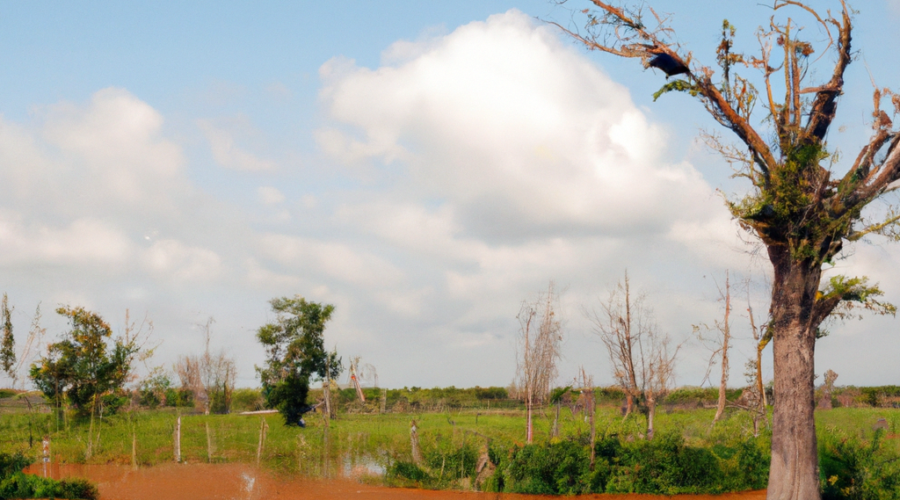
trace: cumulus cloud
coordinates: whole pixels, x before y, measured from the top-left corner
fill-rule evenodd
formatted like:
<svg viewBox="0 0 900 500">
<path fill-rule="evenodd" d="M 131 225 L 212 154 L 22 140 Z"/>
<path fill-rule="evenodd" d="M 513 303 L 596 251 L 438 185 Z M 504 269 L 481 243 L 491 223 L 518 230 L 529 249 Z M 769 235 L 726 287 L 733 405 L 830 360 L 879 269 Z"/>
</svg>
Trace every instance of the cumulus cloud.
<svg viewBox="0 0 900 500">
<path fill-rule="evenodd" d="M 493 242 L 559 235 L 585 235 L 665 231 L 672 221 L 698 216 L 697 197 L 709 197 L 710 188 L 690 164 L 667 162 L 663 155 L 666 134 L 632 103 L 627 90 L 559 40 L 556 34 L 516 10 L 461 27 L 443 38 L 419 42 L 421 47 L 410 47 L 411 41 L 388 49 L 394 63 L 371 70 L 339 57 L 328 62 L 320 70 L 324 85 L 320 96 L 337 125 L 319 130 L 318 141 L 323 150 L 338 160 L 350 164 L 366 161 L 392 169 L 397 162 L 419 190 L 450 202 L 465 232 Z"/>
</svg>

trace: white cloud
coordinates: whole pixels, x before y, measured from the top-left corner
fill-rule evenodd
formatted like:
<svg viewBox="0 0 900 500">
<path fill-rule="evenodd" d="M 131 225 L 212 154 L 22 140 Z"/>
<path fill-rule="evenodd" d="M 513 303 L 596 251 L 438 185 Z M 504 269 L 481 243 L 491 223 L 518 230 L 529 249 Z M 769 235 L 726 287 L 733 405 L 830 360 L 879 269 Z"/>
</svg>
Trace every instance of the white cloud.
<svg viewBox="0 0 900 500">
<path fill-rule="evenodd" d="M 7 211 L 0 211 L 0 248 L 4 248 L 0 255 L 0 261 L 3 265 L 40 264 L 46 266 L 85 265 L 119 265 L 128 260 L 133 251 L 132 244 L 122 232 L 100 221 L 92 219 L 77 219 L 63 227 L 55 227 L 25 222 L 21 216 Z"/>
<path fill-rule="evenodd" d="M 274 162 L 260 158 L 237 145 L 232 132 L 218 126 L 210 120 L 198 120 L 197 125 L 203 132 L 209 143 L 213 157 L 218 164 L 226 168 L 242 171 L 254 172 L 274 170 L 275 166 Z"/>
<path fill-rule="evenodd" d="M 260 236 L 258 245 L 260 253 L 282 266 L 295 271 L 339 280 L 343 282 L 367 288 L 396 286 L 402 278 L 402 271 L 383 259 L 370 253 L 354 249 L 348 245 L 271 233 Z"/>
<path fill-rule="evenodd" d="M 222 259 L 213 251 L 197 247 L 189 247 L 178 241 L 165 239 L 156 242 L 144 252 L 143 259 L 145 266 L 153 272 L 180 282 L 190 281 L 194 282 L 214 279 L 221 273 Z"/>
<path fill-rule="evenodd" d="M 708 196 L 712 191 L 690 164 L 666 162 L 663 156 L 666 134 L 631 103 L 628 91 L 614 82 L 590 62 L 559 41 L 556 34 L 515 10 L 460 28 L 438 41 L 429 40 L 416 50 L 405 41 L 399 51 L 409 55 L 398 64 L 369 70 L 344 59 L 329 60 L 320 71 L 325 84 L 320 96 L 339 127 L 322 128 L 317 134 L 321 148 L 343 163 L 357 163 L 364 160 L 386 164 L 401 162 L 415 187 L 450 202 L 467 232 L 496 241 L 553 235 L 649 232 L 665 231 L 671 221 L 698 216 L 695 199 Z"/>
</svg>

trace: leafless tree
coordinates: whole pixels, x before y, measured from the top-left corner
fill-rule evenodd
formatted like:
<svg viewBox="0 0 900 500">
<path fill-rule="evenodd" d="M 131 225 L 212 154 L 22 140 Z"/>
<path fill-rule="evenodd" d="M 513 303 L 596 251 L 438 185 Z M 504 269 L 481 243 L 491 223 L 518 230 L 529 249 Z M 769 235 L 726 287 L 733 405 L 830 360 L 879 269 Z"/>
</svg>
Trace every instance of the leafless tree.
<svg viewBox="0 0 900 500">
<path fill-rule="evenodd" d="M 200 355 L 184 355 L 179 357 L 174 369 L 180 380 L 181 388 L 192 391 L 194 398 L 195 407 L 208 415 L 210 411 L 224 413 L 230 411 L 231 398 L 234 388 L 236 376 L 236 368 L 235 361 L 225 353 L 224 349 L 214 353 L 211 349 L 212 324 L 216 321 L 211 316 L 203 326 L 205 345 L 204 352 Z"/>
<path fill-rule="evenodd" d="M 46 334 L 46 329 L 40 326 L 42 316 L 39 303 L 37 306 L 30 330 L 20 353 L 18 357 L 18 361 L 14 369 L 14 374 L 13 381 L 19 380 L 22 369 L 31 365 L 31 364 L 39 354 L 39 347 L 42 343 L 43 336 Z M 26 377 L 21 377 L 22 382 L 20 388 L 24 389 Z"/>
<path fill-rule="evenodd" d="M 585 312 L 593 324 L 594 330 L 606 347 L 612 364 L 614 377 L 618 385 L 622 387 L 626 397 L 626 417 L 634 411 L 635 399 L 639 397 L 641 392 L 638 377 L 638 370 L 635 365 L 635 352 L 642 337 L 647 335 L 652 327 L 649 316 L 649 312 L 645 310 L 643 295 L 632 300 L 629 277 L 626 270 L 624 278 L 609 294 L 607 300 L 599 304 L 599 308 Z"/>
<path fill-rule="evenodd" d="M 660 332 L 654 323 L 649 309 L 644 304 L 644 297 L 640 294 L 636 300 L 632 300 L 629 278 L 626 271 L 624 279 L 611 291 L 608 300 L 600 303 L 599 308 L 587 312 L 608 353 L 613 369 L 613 376 L 625 391 L 627 400 L 626 417 L 631 413 L 636 403 L 641 403 L 647 413 L 647 437 L 652 440 L 656 407 L 673 388 L 675 360 L 682 343 L 672 348 L 669 335 Z"/>
<path fill-rule="evenodd" d="M 739 223 L 765 246 L 774 274 L 768 325 L 774 344 L 775 391 L 779 397 L 774 409 L 771 464 L 767 495 L 769 500 L 817 500 L 820 496 L 814 413 L 814 344 L 824 333 L 820 326 L 825 319 L 854 304 L 881 314 L 894 314 L 897 308 L 876 300 L 883 293 L 863 277 L 834 276 L 823 284 L 823 268 L 841 256 L 844 247 L 872 235 L 900 240 L 900 209 L 888 205 L 877 220 L 866 218 L 864 208 L 900 187 L 900 133 L 881 106 L 886 99 L 893 113 L 900 111 L 900 97 L 890 90 L 876 87 L 873 98 L 872 135 L 843 173 L 833 169 L 841 159 L 827 148 L 827 137 L 844 90 L 844 74 L 852 59 L 852 11 L 845 0 L 831 0 L 838 12 L 818 11 L 800 0 L 773 0 L 768 26 L 757 31 L 759 53 L 755 57 L 734 51 L 735 28 L 726 21 L 721 25 L 722 37 L 716 49 L 718 70 L 701 64 L 678 44 L 667 17 L 644 5 L 634 8 L 593 0 L 584 11 L 584 29 L 559 27 L 587 47 L 622 57 L 639 59 L 645 68 L 662 69 L 667 80 L 654 97 L 675 91 L 695 98 L 720 125 L 734 133 L 740 145 L 727 144 L 715 134 L 706 134 L 707 142 L 736 168 L 736 175 L 747 179 L 749 191 L 742 199 L 728 200 L 728 207 Z M 833 58 L 812 57 L 819 47 L 799 37 L 818 32 L 825 52 L 832 51 Z M 806 18 L 819 30 L 806 30 L 789 16 L 792 11 Z M 756 78 L 739 75 L 741 68 L 754 70 Z M 822 75 L 824 79 L 810 84 L 807 80 Z M 833 65 L 816 71 L 819 63 Z M 783 90 L 783 101 L 776 96 Z"/>
<path fill-rule="evenodd" d="M 726 270 L 725 291 L 719 290 L 720 298 L 724 303 L 725 308 L 723 321 L 716 320 L 711 328 L 705 324 L 695 325 L 694 329 L 700 341 L 710 347 L 712 351 L 705 378 L 704 384 L 709 378 L 718 357 L 721 367 L 721 373 L 717 409 L 713 422 L 718 422 L 724 413 L 727 401 L 726 392 L 728 379 L 729 361 L 728 353 L 731 336 L 730 321 L 731 308 L 730 277 Z M 715 331 L 714 337 L 704 337 L 703 332 Z"/>
<path fill-rule="evenodd" d="M 364 381 L 372 381 L 375 387 L 379 386 L 377 372 L 374 366 L 368 363 L 361 363 L 362 356 L 356 356 L 351 358 L 348 372 L 350 383 L 355 388 L 359 401 L 365 404 L 365 397 L 363 393 L 361 383 Z"/>
<path fill-rule="evenodd" d="M 549 397 L 551 384 L 558 375 L 556 364 L 560 356 L 560 348 L 563 337 L 561 320 L 557 312 L 559 308 L 559 298 L 551 281 L 547 292 L 541 294 L 532 302 L 524 301 L 517 317 L 520 324 L 517 349 L 517 385 L 525 399 L 527 415 L 527 443 L 533 442 L 533 430 L 532 415 L 534 405 L 546 401 Z"/>
</svg>

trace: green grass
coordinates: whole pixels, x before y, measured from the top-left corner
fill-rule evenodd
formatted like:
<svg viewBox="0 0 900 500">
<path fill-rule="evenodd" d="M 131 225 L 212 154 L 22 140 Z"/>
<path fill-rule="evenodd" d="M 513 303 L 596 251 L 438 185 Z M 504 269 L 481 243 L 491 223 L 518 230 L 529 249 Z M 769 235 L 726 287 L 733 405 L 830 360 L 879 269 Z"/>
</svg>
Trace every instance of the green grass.
<svg viewBox="0 0 900 500">
<path fill-rule="evenodd" d="M 210 462 L 256 463 L 262 421 L 269 427 L 261 458 L 262 465 L 278 472 L 333 477 L 360 465 L 382 472 L 396 462 L 412 462 L 409 428 L 411 420 L 417 420 L 421 447 L 424 453 L 460 448 L 464 444 L 480 449 L 489 437 L 492 447 L 507 449 L 525 444 L 525 416 L 522 410 L 488 410 L 483 409 L 428 413 L 343 414 L 327 426 L 319 414 L 307 415 L 308 428 L 284 427 L 280 415 L 251 416 L 229 415 L 182 415 L 182 460 L 189 463 Z M 177 410 L 167 408 L 118 414 L 95 422 L 93 454 L 87 457 L 89 421 L 58 421 L 49 413 L 7 413 L 0 420 L 0 452 L 22 452 L 35 461 L 39 460 L 41 435 L 48 434 L 52 437 L 54 461 L 63 463 L 132 464 L 132 438 L 136 440 L 136 461 L 139 466 L 150 466 L 174 461 L 173 434 Z M 752 423 L 748 413 L 739 411 L 728 413 L 725 419 L 712 427 L 713 409 L 659 411 L 656 423 L 657 435 L 680 434 L 688 446 L 725 450 L 752 436 Z M 886 418 L 889 434 L 895 434 L 900 424 L 900 410 L 872 408 L 838 408 L 816 413 L 818 434 L 838 432 L 867 441 L 874 435 L 872 427 L 879 418 Z M 598 407 L 596 416 L 598 439 L 614 436 L 624 442 L 639 441 L 647 423 L 641 414 L 623 419 L 615 407 Z M 567 407 L 561 410 L 561 440 L 584 441 L 591 432 L 582 413 L 573 415 Z M 535 414 L 536 442 L 548 442 L 556 408 L 548 408 Z M 900 439 L 887 439 L 882 446 L 900 454 Z M 759 443 L 768 448 L 768 435 L 764 427 Z M 29 447 L 29 421 L 34 443 Z"/>
</svg>

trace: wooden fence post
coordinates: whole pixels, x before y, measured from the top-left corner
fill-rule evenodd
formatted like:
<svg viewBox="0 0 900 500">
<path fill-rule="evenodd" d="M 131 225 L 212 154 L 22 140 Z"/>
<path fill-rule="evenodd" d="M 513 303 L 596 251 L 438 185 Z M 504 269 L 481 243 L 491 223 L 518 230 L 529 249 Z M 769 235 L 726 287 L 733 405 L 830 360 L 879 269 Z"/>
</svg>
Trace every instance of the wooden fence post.
<svg viewBox="0 0 900 500">
<path fill-rule="evenodd" d="M 263 450 L 264 444 L 266 437 L 266 433 L 268 426 L 264 418 L 261 418 L 261 425 L 260 429 L 259 442 L 257 452 L 257 458 L 256 460 L 257 466 L 260 464 L 261 456 Z"/>
<path fill-rule="evenodd" d="M 48 477 L 48 470 L 51 466 L 51 462 L 50 445 L 51 443 L 49 435 L 44 435 L 42 442 L 42 449 L 43 455 L 42 459 L 43 467 L 43 475 L 45 478 Z"/>
</svg>

